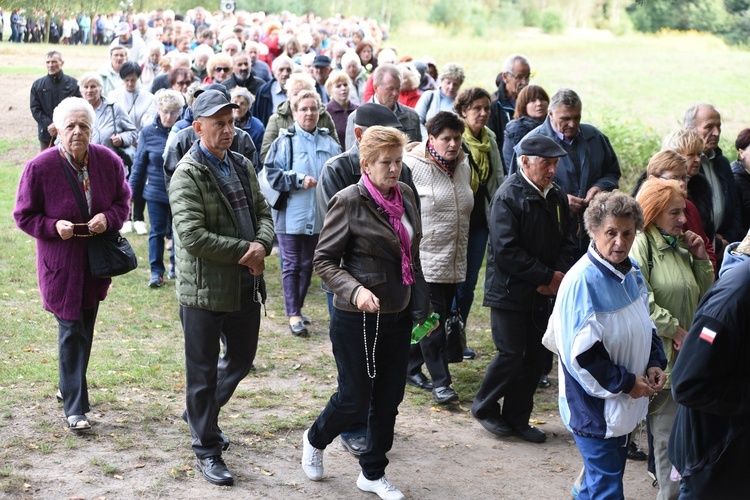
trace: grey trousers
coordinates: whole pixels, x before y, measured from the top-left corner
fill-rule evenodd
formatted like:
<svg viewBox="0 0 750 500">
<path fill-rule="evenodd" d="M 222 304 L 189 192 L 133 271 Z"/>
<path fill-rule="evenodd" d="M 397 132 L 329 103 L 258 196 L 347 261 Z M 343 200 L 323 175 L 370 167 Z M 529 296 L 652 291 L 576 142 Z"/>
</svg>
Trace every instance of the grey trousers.
<svg viewBox="0 0 750 500">
<path fill-rule="evenodd" d="M 63 407 L 66 416 L 87 414 L 90 410 L 86 374 L 92 347 L 94 328 L 98 310 L 98 302 L 95 307 L 82 311 L 78 320 L 73 321 L 65 320 L 55 315 L 58 325 L 58 348 L 59 388 L 63 398 Z"/>
<path fill-rule="evenodd" d="M 653 441 L 656 473 L 659 489 L 656 500 L 677 500 L 680 494 L 680 483 L 672 481 L 670 477 L 672 465 L 668 457 L 667 449 L 671 431 L 678 407 L 676 402 L 672 398 L 670 389 L 664 389 L 653 398 L 649 405 L 649 417 Z"/>
</svg>

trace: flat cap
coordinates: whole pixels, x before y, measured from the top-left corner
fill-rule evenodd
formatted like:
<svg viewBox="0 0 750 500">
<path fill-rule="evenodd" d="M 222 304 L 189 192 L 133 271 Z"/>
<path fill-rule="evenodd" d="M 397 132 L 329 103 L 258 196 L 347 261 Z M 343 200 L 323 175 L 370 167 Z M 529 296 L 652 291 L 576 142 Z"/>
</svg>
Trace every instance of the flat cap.
<svg viewBox="0 0 750 500">
<path fill-rule="evenodd" d="M 331 65 L 331 58 L 325 55 L 321 55 L 319 54 L 314 57 L 312 65 L 314 67 L 330 67 Z"/>
<path fill-rule="evenodd" d="M 354 124 L 363 127 L 380 126 L 401 128 L 401 123 L 393 112 L 387 107 L 383 105 L 375 103 L 365 103 L 355 110 Z"/>
<path fill-rule="evenodd" d="M 227 100 L 224 94 L 218 90 L 207 90 L 202 93 L 194 100 L 192 108 L 194 118 L 209 117 L 226 108 L 236 109 L 240 106 Z"/>
<path fill-rule="evenodd" d="M 528 135 L 518 144 L 518 155 L 535 156 L 546 158 L 556 158 L 564 156 L 568 154 L 565 150 L 552 139 L 546 136 L 538 134 Z"/>
</svg>

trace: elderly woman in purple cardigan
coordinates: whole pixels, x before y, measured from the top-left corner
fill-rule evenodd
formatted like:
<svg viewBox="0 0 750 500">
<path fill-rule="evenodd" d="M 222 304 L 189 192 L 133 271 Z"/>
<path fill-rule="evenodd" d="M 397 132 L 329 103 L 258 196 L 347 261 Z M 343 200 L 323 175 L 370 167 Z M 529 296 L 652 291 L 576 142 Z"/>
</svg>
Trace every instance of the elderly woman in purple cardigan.
<svg viewBox="0 0 750 500">
<path fill-rule="evenodd" d="M 94 328 L 99 302 L 106 297 L 111 280 L 94 278 L 88 268 L 87 237 L 109 230 L 119 230 L 128 216 L 130 192 L 121 160 L 108 148 L 89 143 L 96 113 L 84 99 L 72 97 L 63 100 L 53 113 L 53 121 L 58 130 L 60 140 L 58 147 L 45 150 L 27 163 L 20 181 L 13 215 L 18 227 L 36 239 L 38 280 L 44 308 L 54 314 L 58 324 L 59 360 L 59 394 L 62 399 L 68 427 L 77 431 L 91 428 L 85 413 L 90 411 L 86 378 L 86 373 L 92 345 Z M 87 221 L 82 214 L 65 170 L 69 170 L 78 180 L 78 186 L 92 216 Z"/>
</svg>

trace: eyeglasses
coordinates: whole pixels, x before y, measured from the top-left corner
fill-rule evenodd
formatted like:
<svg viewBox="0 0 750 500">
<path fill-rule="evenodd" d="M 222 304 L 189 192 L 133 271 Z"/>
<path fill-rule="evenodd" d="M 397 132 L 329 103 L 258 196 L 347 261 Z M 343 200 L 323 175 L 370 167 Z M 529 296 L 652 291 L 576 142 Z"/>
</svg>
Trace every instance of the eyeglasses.
<svg viewBox="0 0 750 500">
<path fill-rule="evenodd" d="M 230 68 L 228 67 L 214 67 L 214 72 L 225 72 L 225 73 L 230 71 Z"/>
<path fill-rule="evenodd" d="M 180 86 L 186 86 L 190 85 L 191 82 L 189 81 L 176 81 L 175 83 Z"/>
<path fill-rule="evenodd" d="M 689 182 L 690 178 L 689 176 L 681 177 L 677 176 L 661 175 L 659 178 L 663 180 L 671 180 L 680 182 L 681 181 L 687 183 Z"/>
<path fill-rule="evenodd" d="M 531 75 L 516 75 L 512 73 L 508 73 L 509 76 L 520 82 L 524 82 L 529 83 L 531 79 Z"/>
</svg>

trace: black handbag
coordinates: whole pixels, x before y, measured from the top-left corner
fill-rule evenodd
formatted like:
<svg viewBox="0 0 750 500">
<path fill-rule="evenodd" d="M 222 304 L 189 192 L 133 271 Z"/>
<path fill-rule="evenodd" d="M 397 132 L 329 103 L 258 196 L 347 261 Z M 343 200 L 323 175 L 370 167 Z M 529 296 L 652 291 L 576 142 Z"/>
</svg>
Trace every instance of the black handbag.
<svg viewBox="0 0 750 500">
<path fill-rule="evenodd" d="M 465 329 L 465 325 L 459 313 L 459 309 L 453 309 L 445 320 L 446 344 L 446 356 L 449 363 L 455 363 L 462 362 L 464 353 L 467 346 Z"/>
<path fill-rule="evenodd" d="M 421 269 L 414 269 L 414 278 L 415 282 L 411 286 L 411 297 L 409 306 L 413 323 L 422 325 L 432 311 L 430 296 L 430 290 L 429 285 L 425 279 Z"/>
<path fill-rule="evenodd" d="M 89 236 L 87 243 L 88 258 L 90 271 L 93 277 L 100 278 L 109 278 L 125 274 L 137 268 L 137 259 L 135 253 L 127 239 L 121 236 L 120 231 L 106 231 L 103 233 Z M 61 159 L 61 163 L 75 197 L 84 220 L 90 220 L 90 215 L 77 181 L 68 167 Z"/>
</svg>

